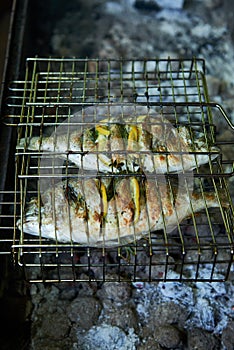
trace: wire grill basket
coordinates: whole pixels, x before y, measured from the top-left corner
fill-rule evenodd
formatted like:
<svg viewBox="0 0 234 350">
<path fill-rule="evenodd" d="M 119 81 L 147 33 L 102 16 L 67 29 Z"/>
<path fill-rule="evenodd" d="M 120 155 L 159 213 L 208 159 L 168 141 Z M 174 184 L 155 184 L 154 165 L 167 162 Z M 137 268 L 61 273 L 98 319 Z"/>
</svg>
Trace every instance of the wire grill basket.
<svg viewBox="0 0 234 350">
<path fill-rule="evenodd" d="M 15 155 L 15 188 L 4 192 L 4 199 L 2 205 L 2 242 L 9 242 L 15 262 L 24 268 L 27 280 L 37 282 L 86 281 L 169 281 L 214 281 L 227 279 L 230 273 L 233 259 L 233 207 L 230 188 L 234 172 L 233 161 L 226 156 L 226 150 L 233 147 L 233 138 L 220 142 L 217 126 L 224 119 L 229 129 L 233 132 L 233 125 L 220 105 L 209 102 L 205 76 L 205 62 L 201 59 L 165 59 L 123 60 L 28 58 L 26 64 L 26 76 L 22 81 L 15 81 L 10 84 L 10 93 L 7 100 L 8 114 L 4 119 L 5 123 L 16 128 L 17 144 Z M 82 153 L 80 167 L 69 161 L 72 154 L 77 152 L 67 149 L 63 151 L 54 148 L 54 152 L 30 149 L 29 144 L 30 137 L 37 137 L 40 146 L 44 137 L 64 132 L 68 133 L 75 128 L 96 128 L 102 119 L 113 121 L 117 114 L 123 119 L 130 114 L 136 121 L 142 109 L 146 114 L 152 112 L 167 120 L 173 128 L 186 127 L 191 137 L 191 148 L 195 145 L 199 134 L 203 133 L 203 141 L 207 147 L 205 153 L 207 157 L 206 164 L 200 166 L 197 160 L 200 152 L 194 152 L 190 149 L 188 153 L 194 155 L 195 163 L 193 171 L 186 171 L 183 164 L 179 174 L 167 171 L 156 176 L 165 180 L 170 192 L 173 185 L 178 183 L 182 176 L 189 197 L 188 183 L 192 181 L 193 186 L 203 197 L 205 202 L 205 193 L 215 193 L 218 204 L 216 208 L 209 208 L 205 203 L 202 211 L 196 214 L 192 207 L 191 214 L 182 221 L 177 220 L 173 232 L 168 232 L 165 224 L 160 231 L 150 231 L 143 239 L 134 238 L 125 244 L 108 247 L 105 243 L 98 247 L 80 244 L 72 240 L 62 243 L 58 239 L 50 240 L 44 237 L 26 234 L 17 227 L 17 221 L 24 216 L 28 201 L 32 198 L 40 198 L 40 193 L 49 184 L 70 179 L 101 178 L 113 179 L 117 181 L 135 176 L 142 177 L 142 173 L 133 174 L 133 170 L 120 171 L 113 168 L 107 173 L 102 173 L 98 167 L 95 172 L 85 172 L 82 166 L 86 152 Z M 167 152 L 162 149 L 159 154 L 167 160 Z M 211 151 L 211 147 L 217 147 L 216 156 Z M 121 155 L 128 157 L 129 153 L 124 150 Z M 180 151 L 181 160 L 186 152 Z M 146 176 L 156 177 L 154 172 Z M 39 208 L 39 222 L 42 209 Z M 87 119 L 92 113 L 92 120 Z"/>
</svg>

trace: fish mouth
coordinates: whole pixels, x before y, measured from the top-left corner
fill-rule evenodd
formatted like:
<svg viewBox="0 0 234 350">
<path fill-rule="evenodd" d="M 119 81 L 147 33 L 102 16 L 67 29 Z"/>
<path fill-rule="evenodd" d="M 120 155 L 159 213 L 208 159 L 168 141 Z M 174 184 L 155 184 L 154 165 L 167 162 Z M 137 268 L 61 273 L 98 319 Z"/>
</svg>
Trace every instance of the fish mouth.
<svg viewBox="0 0 234 350">
<path fill-rule="evenodd" d="M 38 202 L 37 199 L 33 198 L 28 204 L 25 210 L 23 217 L 17 220 L 16 225 L 19 229 L 23 228 L 23 230 L 28 226 L 37 224 L 38 226 L 38 219 L 39 211 L 37 203 Z"/>
<path fill-rule="evenodd" d="M 24 216 L 22 220 L 20 219 L 17 220 L 16 225 L 16 226 L 19 230 L 30 234 L 37 235 L 37 232 L 39 228 L 38 218 L 35 216 L 33 216 L 29 213 Z"/>
<path fill-rule="evenodd" d="M 20 231 L 21 229 L 21 225 L 22 227 L 21 223 L 22 223 L 21 219 L 18 219 L 16 222 L 16 226 Z"/>
</svg>

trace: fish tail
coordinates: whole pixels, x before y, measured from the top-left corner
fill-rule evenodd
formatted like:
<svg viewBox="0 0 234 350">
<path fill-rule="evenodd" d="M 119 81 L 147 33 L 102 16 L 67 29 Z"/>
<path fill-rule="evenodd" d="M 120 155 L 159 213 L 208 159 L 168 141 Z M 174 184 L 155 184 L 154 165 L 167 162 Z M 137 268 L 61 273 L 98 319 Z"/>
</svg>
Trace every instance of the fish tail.
<svg viewBox="0 0 234 350">
<path fill-rule="evenodd" d="M 40 146 L 39 137 L 32 137 L 30 138 L 21 138 L 17 144 L 16 149 L 24 149 L 35 150 L 39 150 L 39 144 Z"/>
<path fill-rule="evenodd" d="M 215 197 L 215 199 L 210 198 L 210 194 L 208 193 L 206 193 L 206 196 L 208 203 L 210 199 L 211 203 L 214 199 L 217 204 L 217 207 L 223 206 L 221 207 L 225 208 L 229 208 L 231 204 L 227 194 L 225 190 L 223 188 L 222 192 L 221 190 L 218 190 L 214 195 L 213 193 L 213 197 Z"/>
<path fill-rule="evenodd" d="M 225 191 L 219 191 L 215 192 L 204 192 L 203 194 L 199 193 L 193 193 L 192 196 L 192 201 L 196 210 L 194 211 L 199 211 L 206 208 L 217 208 L 215 207 L 229 208 L 230 206 L 230 202 L 227 195 Z"/>
<path fill-rule="evenodd" d="M 51 148 L 47 141 L 48 139 L 47 137 L 42 139 L 39 137 L 32 137 L 30 138 L 21 138 L 17 144 L 16 149 L 26 149 L 36 151 L 43 150 L 48 148 L 49 149 Z"/>
<path fill-rule="evenodd" d="M 21 138 L 18 142 L 16 146 L 16 149 L 24 149 L 26 144 L 25 138 Z"/>
</svg>

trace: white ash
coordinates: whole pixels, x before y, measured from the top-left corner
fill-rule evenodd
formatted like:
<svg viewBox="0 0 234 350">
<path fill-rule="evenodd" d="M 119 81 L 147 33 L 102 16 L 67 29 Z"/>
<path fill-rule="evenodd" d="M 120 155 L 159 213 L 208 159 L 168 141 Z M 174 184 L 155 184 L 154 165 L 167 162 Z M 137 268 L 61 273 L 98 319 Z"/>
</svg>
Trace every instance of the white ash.
<svg viewBox="0 0 234 350">
<path fill-rule="evenodd" d="M 108 1 L 104 3 L 103 7 L 103 11 L 107 14 L 116 16 L 116 14 L 121 15 L 127 10 L 132 9 L 134 5 L 135 1 L 136 0 L 121 0 L 117 2 L 115 1 Z"/>
<path fill-rule="evenodd" d="M 223 283 L 221 282 L 197 282 L 191 283 L 169 282 L 160 282 L 156 284 L 145 283 L 144 289 L 137 289 L 136 296 L 137 311 L 139 314 L 141 321 L 147 323 L 150 316 L 154 311 L 158 304 L 174 301 L 172 302 L 186 308 L 191 316 L 184 322 L 184 327 L 189 329 L 195 327 L 206 330 L 215 334 L 221 334 L 223 330 L 227 325 L 229 321 L 234 315 L 233 305 L 234 291 L 234 285 L 230 282 Z M 170 272 L 168 278 L 179 278 L 175 276 L 175 272 Z M 210 274 L 204 267 L 204 277 L 206 277 L 206 273 Z"/>
<path fill-rule="evenodd" d="M 83 338 L 80 342 L 80 336 L 78 332 L 78 346 L 73 349 L 82 350 L 91 350 L 95 349 L 106 350 L 114 349 L 129 350 L 135 350 L 137 349 L 136 345 L 139 343 L 139 339 L 131 328 L 127 334 L 122 330 L 115 326 L 111 326 L 107 324 L 102 324 L 102 326 L 95 326 L 90 329 Z"/>
<path fill-rule="evenodd" d="M 178 9 L 182 9 L 184 4 L 184 0 L 173 0 L 175 1 L 167 0 L 154 0 L 161 8 L 165 8 Z"/>
</svg>

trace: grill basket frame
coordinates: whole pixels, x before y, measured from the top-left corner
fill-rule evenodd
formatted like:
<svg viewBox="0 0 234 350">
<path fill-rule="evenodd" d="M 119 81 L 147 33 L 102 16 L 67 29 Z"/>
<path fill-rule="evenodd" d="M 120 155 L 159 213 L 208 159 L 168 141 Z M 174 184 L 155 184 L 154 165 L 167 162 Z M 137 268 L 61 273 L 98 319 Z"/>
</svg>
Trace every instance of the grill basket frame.
<svg viewBox="0 0 234 350">
<path fill-rule="evenodd" d="M 221 205 L 218 211 L 206 210 L 201 218 L 193 213 L 192 218 L 179 224 L 175 234 L 159 233 L 152 233 L 150 242 L 145 240 L 133 242 L 126 247 L 101 248 L 83 247 L 76 243 L 64 244 L 24 234 L 17 229 L 16 224 L 17 219 L 23 216 L 27 198 L 37 195 L 39 186 L 40 174 L 38 166 L 41 153 L 28 150 L 26 144 L 23 150 L 15 152 L 15 188 L 4 192 L 1 234 L 1 241 L 9 243 L 15 263 L 19 264 L 25 272 L 26 279 L 31 282 L 96 281 L 100 282 L 111 281 L 210 281 L 228 280 L 232 266 L 234 241 L 233 220 L 234 210 L 229 187 L 234 175 L 234 161 L 225 157 L 225 150 L 233 145 L 234 140 L 218 141 L 215 121 L 220 118 L 226 122 L 230 130 L 234 130 L 233 125 L 220 105 L 209 101 L 208 92 L 205 75 L 205 61 L 201 59 L 119 59 L 113 60 L 62 58 L 36 58 L 27 58 L 25 79 L 21 81 L 14 81 L 10 84 L 7 102 L 8 114 L 3 122 L 16 130 L 18 141 L 23 137 L 27 138 L 33 135 L 43 135 L 46 128 L 51 126 L 55 128 L 68 119 L 68 124 L 76 111 L 93 106 L 97 109 L 108 106 L 119 106 L 138 105 L 157 110 L 177 126 L 182 124 L 191 127 L 200 127 L 205 134 L 206 141 L 211 139 L 212 143 L 220 147 L 221 152 L 215 161 L 209 161 L 207 166 L 195 169 L 193 175 L 197 184 L 205 192 L 204 183 L 208 183 L 209 189 L 217 193 L 221 190 L 225 192 L 230 205 L 227 211 Z M 30 189 L 30 182 L 34 182 L 35 189 Z M 185 234 L 192 227 L 193 234 Z M 186 115 L 184 120 L 179 119 L 181 114 Z M 202 234 L 202 230 L 207 230 L 206 235 Z M 169 181 L 174 175 L 169 173 Z"/>
</svg>

